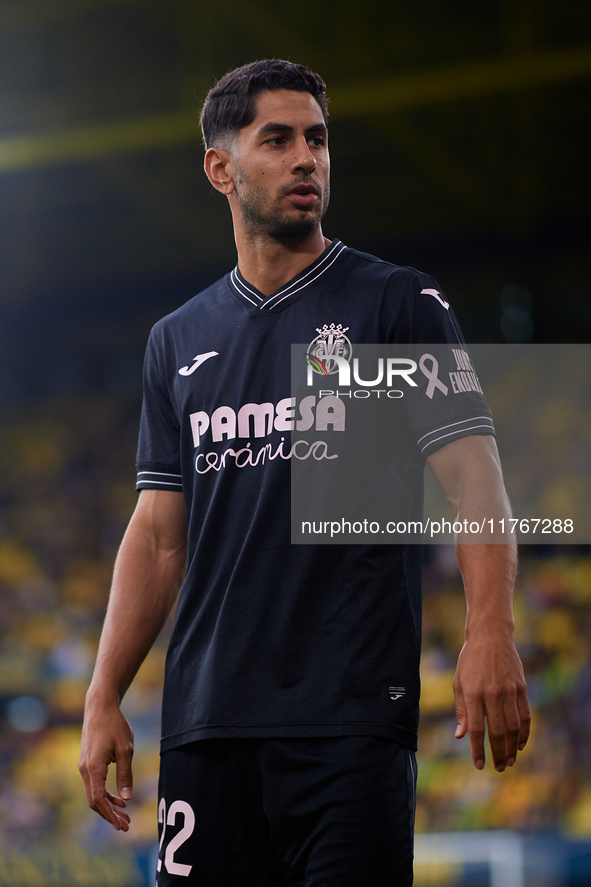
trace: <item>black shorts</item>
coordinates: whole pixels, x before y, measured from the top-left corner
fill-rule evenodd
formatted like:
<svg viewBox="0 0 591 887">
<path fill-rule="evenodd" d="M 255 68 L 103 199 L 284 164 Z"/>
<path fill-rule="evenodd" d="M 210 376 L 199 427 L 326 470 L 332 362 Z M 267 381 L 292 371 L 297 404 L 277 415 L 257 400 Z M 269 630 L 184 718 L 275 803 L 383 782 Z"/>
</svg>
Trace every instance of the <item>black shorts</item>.
<svg viewBox="0 0 591 887">
<path fill-rule="evenodd" d="M 159 789 L 159 850 L 157 884 L 161 887 L 347 887 L 409 887 L 412 883 L 413 836 L 416 780 L 415 754 L 389 739 L 367 736 L 347 737 L 205 740 L 179 747 L 162 753 Z"/>
</svg>

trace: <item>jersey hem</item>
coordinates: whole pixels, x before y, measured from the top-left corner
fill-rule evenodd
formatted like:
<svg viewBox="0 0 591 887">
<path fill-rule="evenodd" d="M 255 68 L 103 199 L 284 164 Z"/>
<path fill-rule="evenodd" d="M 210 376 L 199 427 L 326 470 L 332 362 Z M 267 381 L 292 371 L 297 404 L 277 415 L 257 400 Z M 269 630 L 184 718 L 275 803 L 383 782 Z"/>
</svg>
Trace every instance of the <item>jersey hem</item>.
<svg viewBox="0 0 591 887">
<path fill-rule="evenodd" d="M 182 492 L 183 486 L 180 466 L 175 465 L 171 466 L 160 463 L 144 463 L 136 464 L 137 473 L 136 484 L 136 490 L 149 489 Z"/>
<path fill-rule="evenodd" d="M 469 436 L 491 436 L 496 437 L 496 432 L 493 426 L 484 424 L 476 424 L 472 427 L 468 428 L 448 434 L 443 434 L 437 439 L 424 446 L 421 450 L 423 456 L 428 457 L 447 444 Z"/>
<path fill-rule="evenodd" d="M 287 724 L 265 725 L 206 725 L 177 734 L 163 737 L 160 744 L 160 753 L 198 740 L 230 738 L 280 738 L 325 737 L 356 735 L 367 735 L 395 739 L 402 747 L 417 751 L 417 734 L 399 726 L 376 723 L 343 722 L 335 724 Z"/>
</svg>

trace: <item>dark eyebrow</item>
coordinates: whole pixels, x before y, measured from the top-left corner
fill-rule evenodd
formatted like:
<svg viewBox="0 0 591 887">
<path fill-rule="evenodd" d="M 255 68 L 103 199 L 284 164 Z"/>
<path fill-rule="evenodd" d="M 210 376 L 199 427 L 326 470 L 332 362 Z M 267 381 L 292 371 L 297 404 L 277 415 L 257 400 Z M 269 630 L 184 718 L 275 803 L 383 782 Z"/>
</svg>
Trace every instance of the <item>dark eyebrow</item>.
<svg viewBox="0 0 591 887">
<path fill-rule="evenodd" d="M 262 126 L 259 132 L 262 135 L 272 132 L 293 132 L 295 128 L 290 125 L 284 123 L 270 122 Z M 326 135 L 327 133 L 327 126 L 323 123 L 317 123 L 307 128 L 306 133 L 318 133 Z"/>
</svg>

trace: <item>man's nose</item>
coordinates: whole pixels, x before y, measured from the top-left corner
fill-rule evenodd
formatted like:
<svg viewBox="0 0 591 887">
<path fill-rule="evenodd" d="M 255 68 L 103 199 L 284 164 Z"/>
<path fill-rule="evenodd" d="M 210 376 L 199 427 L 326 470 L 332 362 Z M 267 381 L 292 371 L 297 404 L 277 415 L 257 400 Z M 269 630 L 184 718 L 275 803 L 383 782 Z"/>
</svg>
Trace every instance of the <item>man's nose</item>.
<svg viewBox="0 0 591 887">
<path fill-rule="evenodd" d="M 295 172 L 302 170 L 308 174 L 314 171 L 316 164 L 316 160 L 309 146 L 307 139 L 303 139 L 297 142 L 296 149 L 294 153 L 292 164 L 292 171 Z"/>
</svg>

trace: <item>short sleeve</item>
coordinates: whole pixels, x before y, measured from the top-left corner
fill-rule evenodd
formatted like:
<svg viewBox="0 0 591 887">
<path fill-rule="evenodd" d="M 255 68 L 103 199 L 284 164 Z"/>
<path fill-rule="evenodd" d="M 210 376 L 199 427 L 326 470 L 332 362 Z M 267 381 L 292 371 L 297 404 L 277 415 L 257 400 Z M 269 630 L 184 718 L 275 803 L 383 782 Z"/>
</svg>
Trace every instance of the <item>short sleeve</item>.
<svg viewBox="0 0 591 887">
<path fill-rule="evenodd" d="M 412 280 L 412 293 L 408 293 L 409 357 L 416 363 L 416 372 L 412 373 L 417 385 L 410 390 L 407 400 L 407 411 L 410 428 L 419 451 L 425 457 L 454 440 L 474 434 L 495 435 L 495 430 L 491 411 L 487 403 L 474 365 L 459 325 L 449 301 L 435 280 L 427 275 L 415 271 Z"/>
<path fill-rule="evenodd" d="M 143 399 L 136 466 L 137 466 L 137 489 L 157 489 L 175 491 L 182 491 L 182 480 L 180 462 L 180 425 L 170 394 L 170 389 L 165 370 L 165 351 L 161 335 L 157 325 L 152 331 L 146 350 L 143 378 Z"/>
</svg>

